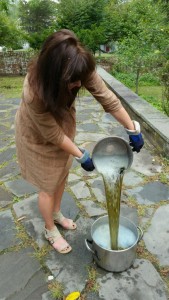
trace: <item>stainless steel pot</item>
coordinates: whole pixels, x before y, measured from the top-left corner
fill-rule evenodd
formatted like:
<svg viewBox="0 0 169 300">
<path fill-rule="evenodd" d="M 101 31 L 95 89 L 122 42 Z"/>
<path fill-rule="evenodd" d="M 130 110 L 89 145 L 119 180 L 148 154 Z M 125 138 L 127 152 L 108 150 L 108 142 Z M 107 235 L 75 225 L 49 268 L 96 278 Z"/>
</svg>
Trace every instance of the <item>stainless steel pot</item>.
<svg viewBox="0 0 169 300">
<path fill-rule="evenodd" d="M 99 266 L 108 271 L 115 272 L 121 272 L 127 270 L 133 263 L 136 257 L 136 251 L 137 245 L 142 238 L 143 236 L 143 232 L 141 228 L 136 226 L 133 222 L 131 222 L 128 218 L 120 216 L 120 225 L 121 225 L 127 228 L 133 232 L 135 236 L 136 237 L 135 242 L 131 247 L 121 250 L 110 250 L 102 248 L 101 246 L 97 244 L 93 238 L 93 234 L 97 228 L 103 225 L 108 224 L 108 215 L 101 217 L 94 222 L 91 228 L 91 236 L 93 240 L 91 241 L 90 241 L 86 239 L 85 242 L 87 248 L 93 255 L 94 259 Z"/>
<path fill-rule="evenodd" d="M 120 166 L 121 158 L 122 160 L 122 166 L 126 169 L 130 168 L 131 165 L 133 161 L 133 153 L 129 144 L 127 141 L 120 137 L 115 136 L 111 136 L 100 140 L 95 146 L 92 153 L 92 157 L 93 163 L 97 171 L 102 173 L 105 163 L 106 172 L 108 167 L 111 171 L 116 165 Z M 104 162 L 103 164 L 101 163 Z"/>
</svg>

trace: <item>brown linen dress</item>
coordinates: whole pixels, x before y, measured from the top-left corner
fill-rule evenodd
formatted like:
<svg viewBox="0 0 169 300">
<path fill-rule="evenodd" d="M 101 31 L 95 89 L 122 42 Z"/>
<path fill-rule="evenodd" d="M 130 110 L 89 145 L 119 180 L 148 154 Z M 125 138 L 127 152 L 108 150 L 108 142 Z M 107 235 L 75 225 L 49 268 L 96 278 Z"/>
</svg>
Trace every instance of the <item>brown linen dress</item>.
<svg viewBox="0 0 169 300">
<path fill-rule="evenodd" d="M 72 163 L 73 157 L 61 149 L 59 146 L 62 142 L 65 134 L 73 141 L 75 136 L 76 128 L 76 118 L 75 101 L 70 108 L 65 110 L 65 114 L 61 125 L 60 126 L 50 112 L 46 111 L 45 107 L 42 101 L 34 96 L 29 85 L 28 80 L 26 75 L 24 83 L 21 103 L 15 117 L 15 137 L 18 162 L 21 170 L 21 174 L 24 179 L 38 187 L 39 190 L 44 191 L 50 194 L 54 193 L 62 182 L 67 176 Z M 98 74 L 94 72 L 87 81 L 85 87 L 100 103 L 106 112 L 110 112 L 117 111 L 121 106 L 119 99 L 108 89 Z"/>
</svg>

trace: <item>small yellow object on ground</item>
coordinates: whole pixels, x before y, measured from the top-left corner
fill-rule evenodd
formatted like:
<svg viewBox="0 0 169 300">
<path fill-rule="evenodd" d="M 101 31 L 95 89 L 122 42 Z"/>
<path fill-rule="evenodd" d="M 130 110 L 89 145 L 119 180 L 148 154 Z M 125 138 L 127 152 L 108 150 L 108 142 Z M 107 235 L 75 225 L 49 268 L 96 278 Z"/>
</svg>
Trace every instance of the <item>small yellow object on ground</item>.
<svg viewBox="0 0 169 300">
<path fill-rule="evenodd" d="M 67 296 L 65 300 L 77 300 L 80 296 L 80 292 L 76 291 L 74 292 L 73 292 Z"/>
</svg>

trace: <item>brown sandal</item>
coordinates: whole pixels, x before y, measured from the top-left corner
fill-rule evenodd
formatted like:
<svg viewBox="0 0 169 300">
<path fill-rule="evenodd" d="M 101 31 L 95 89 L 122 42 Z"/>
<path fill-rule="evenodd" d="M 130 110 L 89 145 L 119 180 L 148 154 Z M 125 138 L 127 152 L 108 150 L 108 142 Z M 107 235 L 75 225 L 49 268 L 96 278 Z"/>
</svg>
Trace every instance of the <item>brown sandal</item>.
<svg viewBox="0 0 169 300">
<path fill-rule="evenodd" d="M 61 225 L 64 229 L 71 230 L 75 230 L 77 227 L 76 223 L 74 223 L 72 219 L 69 219 L 63 216 L 63 215 L 60 211 L 56 213 L 56 212 L 53 213 L 54 219 L 54 224 L 56 224 L 57 226 L 57 224 Z"/>
<path fill-rule="evenodd" d="M 51 230 L 49 230 L 45 228 L 45 237 L 55 250 L 57 250 L 59 253 L 64 254 L 69 253 L 72 249 L 71 247 L 61 235 L 57 228 L 55 227 Z"/>
</svg>

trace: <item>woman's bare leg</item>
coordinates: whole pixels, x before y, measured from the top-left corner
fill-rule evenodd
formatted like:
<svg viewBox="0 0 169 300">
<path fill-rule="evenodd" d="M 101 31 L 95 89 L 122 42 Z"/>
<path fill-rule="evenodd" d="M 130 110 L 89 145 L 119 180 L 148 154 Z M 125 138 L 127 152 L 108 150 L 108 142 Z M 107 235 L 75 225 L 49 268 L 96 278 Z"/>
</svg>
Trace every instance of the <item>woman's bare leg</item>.
<svg viewBox="0 0 169 300">
<path fill-rule="evenodd" d="M 62 182 L 57 190 L 54 194 L 54 207 L 53 212 L 54 212 L 58 213 L 56 212 L 60 211 L 61 202 L 64 191 L 67 178 L 67 175 L 66 177 Z"/>
<path fill-rule="evenodd" d="M 47 240 L 51 243 L 54 249 L 61 253 L 66 254 L 64 253 L 69 253 L 72 249 L 71 247 L 61 235 L 57 228 L 55 226 L 53 218 L 53 213 L 54 209 L 55 199 L 54 195 L 49 195 L 48 193 L 41 191 L 39 193 L 39 199 L 38 203 L 39 207 L 39 210 L 45 222 L 45 236 Z"/>
<path fill-rule="evenodd" d="M 53 215 L 56 224 L 58 223 L 65 229 L 76 229 L 77 226 L 76 225 L 73 221 L 74 220 L 69 219 L 64 217 L 60 211 L 61 202 L 63 194 L 64 191 L 67 178 L 67 175 L 64 180 L 62 182 L 60 186 L 56 192 L 54 193 L 55 201 Z"/>
<path fill-rule="evenodd" d="M 53 193 L 53 195 L 49 195 L 48 193 L 41 191 L 39 193 L 39 197 L 38 202 L 39 210 L 45 222 L 45 227 L 49 230 L 50 230 L 55 226 L 54 223 L 53 218 L 53 214 L 55 202 L 55 197 Z"/>
</svg>

